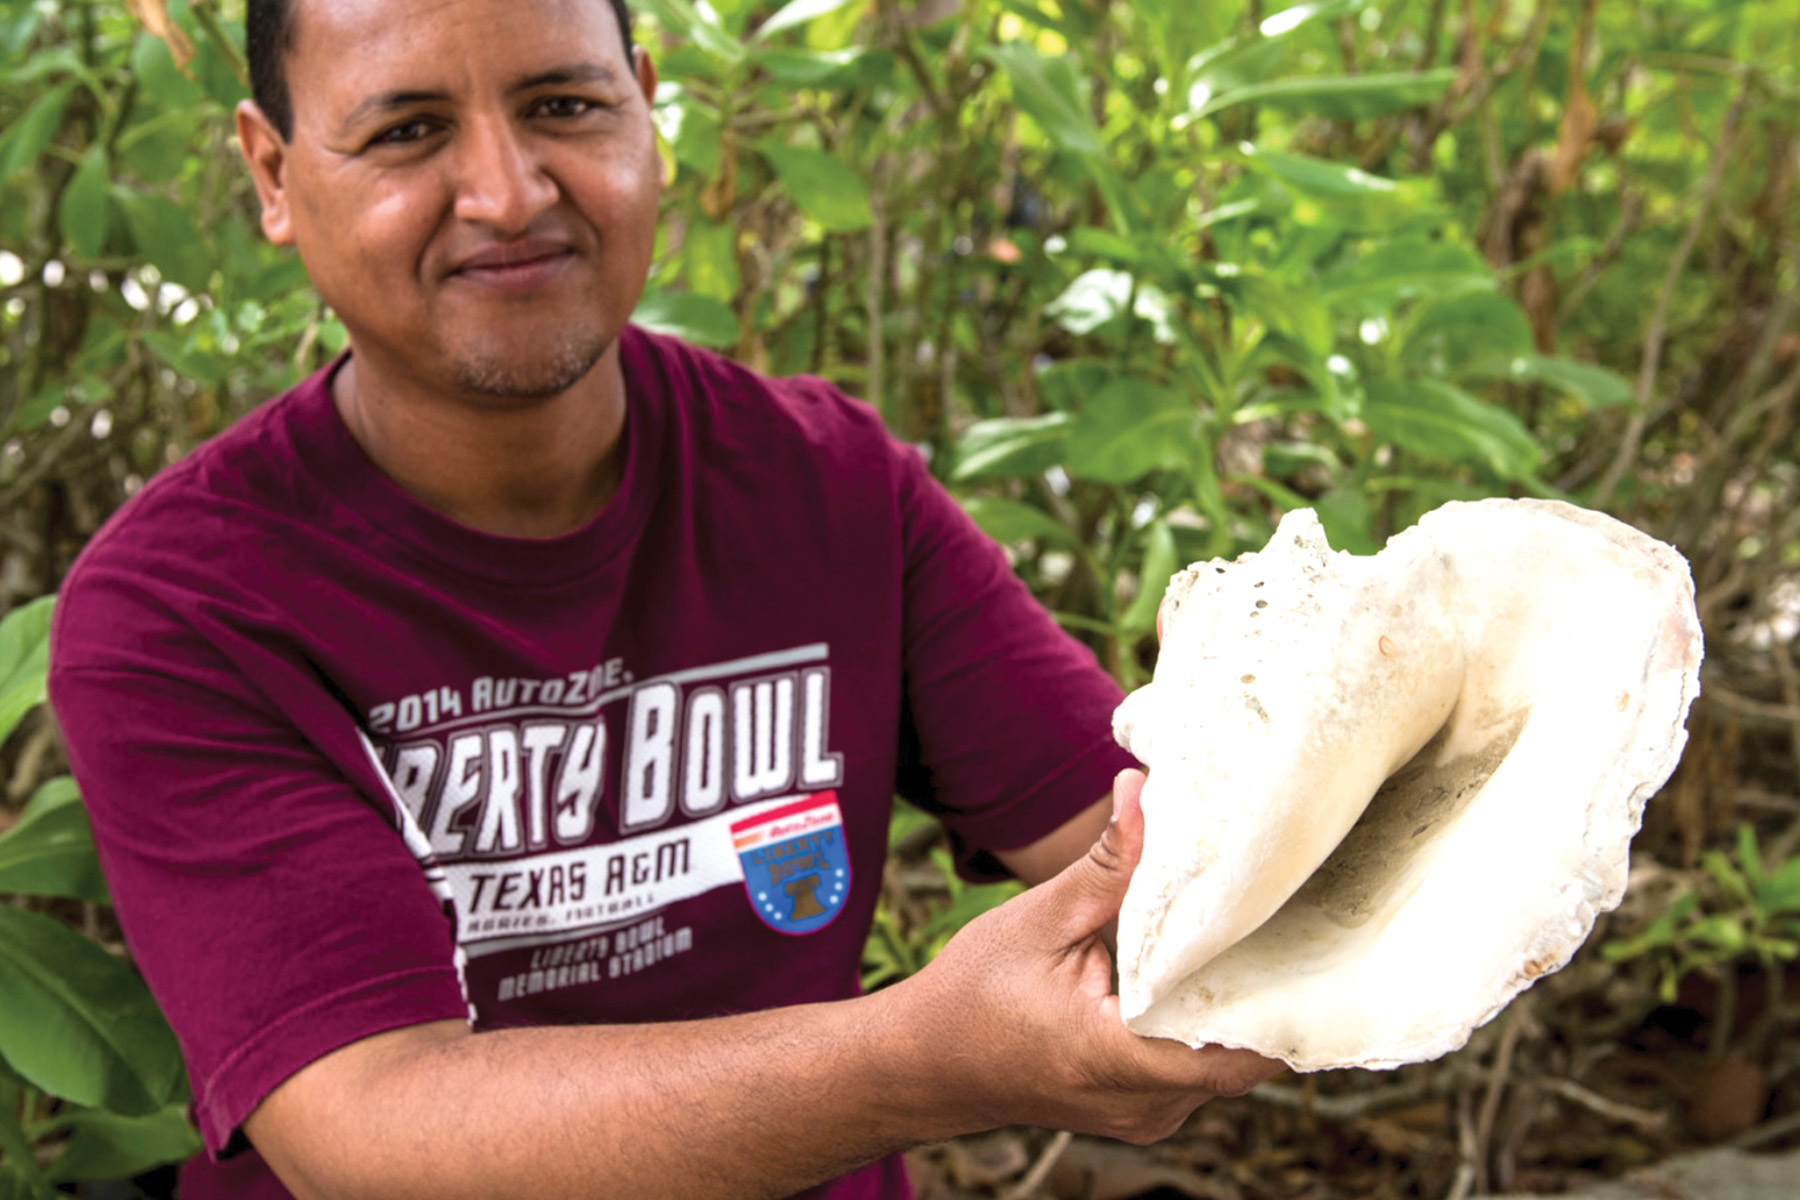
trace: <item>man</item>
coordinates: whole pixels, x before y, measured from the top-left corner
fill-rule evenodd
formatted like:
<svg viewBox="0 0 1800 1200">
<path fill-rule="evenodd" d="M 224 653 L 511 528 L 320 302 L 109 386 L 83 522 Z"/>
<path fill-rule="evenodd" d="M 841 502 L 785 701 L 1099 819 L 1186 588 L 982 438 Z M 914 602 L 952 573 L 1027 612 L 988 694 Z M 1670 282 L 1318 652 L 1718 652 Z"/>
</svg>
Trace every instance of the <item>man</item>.
<svg viewBox="0 0 1800 1200">
<path fill-rule="evenodd" d="M 1138 1039 L 1120 1025 L 1100 933 L 1117 911 L 1142 838 L 1135 773 L 1093 805 L 1124 761 L 1104 738 L 1115 691 L 1030 601 L 1004 563 L 869 412 L 816 381 L 775 382 L 626 325 L 650 266 L 661 176 L 649 116 L 655 70 L 601 0 L 252 0 L 249 30 L 260 104 L 241 107 L 237 125 L 271 240 L 292 245 L 349 332 L 353 352 L 163 475 L 94 540 L 58 604 L 52 691 L 131 946 L 182 1040 L 210 1157 L 187 1170 L 183 1196 L 417 1197 L 905 1195 L 895 1150 L 1004 1123 L 1029 1122 L 1149 1140 L 1171 1131 L 1211 1093 L 1244 1090 L 1270 1069 L 1256 1056 Z M 858 955 L 877 896 L 888 800 L 897 773 L 946 819 L 972 872 L 1000 867 L 1041 886 L 971 925 L 920 976 L 859 997 Z"/>
</svg>

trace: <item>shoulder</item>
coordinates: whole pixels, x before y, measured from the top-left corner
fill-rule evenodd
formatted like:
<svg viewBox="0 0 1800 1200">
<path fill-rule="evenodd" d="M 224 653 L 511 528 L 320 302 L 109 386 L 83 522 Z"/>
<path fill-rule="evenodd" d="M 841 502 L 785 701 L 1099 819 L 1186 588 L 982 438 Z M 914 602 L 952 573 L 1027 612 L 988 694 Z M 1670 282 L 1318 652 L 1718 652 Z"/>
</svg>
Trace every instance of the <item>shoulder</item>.
<svg viewBox="0 0 1800 1200">
<path fill-rule="evenodd" d="M 820 450 L 879 450 L 885 455 L 897 448 L 874 406 L 850 395 L 831 382 L 815 376 L 770 377 L 718 354 L 672 338 L 634 327 L 628 331 L 623 362 L 629 378 L 645 381 L 646 373 L 664 387 L 672 407 L 698 429 L 710 427 L 720 435 L 785 437 Z"/>
<path fill-rule="evenodd" d="M 105 522 L 79 554 L 59 589 L 53 633 L 54 666 L 80 666 L 86 650 L 158 635 L 155 630 L 179 627 L 184 599 L 219 598 L 235 590 L 233 581 L 254 574 L 249 561 L 253 556 L 277 557 L 287 529 L 310 520 L 319 500 L 302 482 L 294 457 L 291 426 L 296 405 L 304 405 L 310 393 L 323 393 L 323 373 L 264 403 L 152 479 Z"/>
</svg>

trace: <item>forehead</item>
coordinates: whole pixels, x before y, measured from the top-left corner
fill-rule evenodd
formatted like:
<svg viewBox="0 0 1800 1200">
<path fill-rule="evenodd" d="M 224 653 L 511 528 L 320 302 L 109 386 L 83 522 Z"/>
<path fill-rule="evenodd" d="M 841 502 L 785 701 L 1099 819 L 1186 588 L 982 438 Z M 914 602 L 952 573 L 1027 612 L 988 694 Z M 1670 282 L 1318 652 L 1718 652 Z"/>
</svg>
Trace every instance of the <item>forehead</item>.
<svg viewBox="0 0 1800 1200">
<path fill-rule="evenodd" d="M 354 104 L 367 92 L 400 86 L 452 91 L 493 79 L 528 73 L 548 60 L 588 59 L 630 73 L 618 23 L 607 0 L 290 0 L 292 25 L 285 62 L 290 92 L 298 109 L 309 100 Z"/>
</svg>

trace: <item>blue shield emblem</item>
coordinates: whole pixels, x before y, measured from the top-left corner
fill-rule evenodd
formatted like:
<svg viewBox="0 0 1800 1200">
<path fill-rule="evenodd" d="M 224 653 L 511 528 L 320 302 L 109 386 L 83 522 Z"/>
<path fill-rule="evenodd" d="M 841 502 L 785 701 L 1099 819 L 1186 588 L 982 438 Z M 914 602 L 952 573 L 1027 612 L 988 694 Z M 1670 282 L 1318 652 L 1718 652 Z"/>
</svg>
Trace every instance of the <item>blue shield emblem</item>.
<svg viewBox="0 0 1800 1200">
<path fill-rule="evenodd" d="M 769 927 L 789 936 L 810 934 L 832 922 L 843 909 L 850 892 L 851 866 L 844 838 L 843 820 L 834 789 L 802 798 L 729 826 L 753 912 Z"/>
</svg>

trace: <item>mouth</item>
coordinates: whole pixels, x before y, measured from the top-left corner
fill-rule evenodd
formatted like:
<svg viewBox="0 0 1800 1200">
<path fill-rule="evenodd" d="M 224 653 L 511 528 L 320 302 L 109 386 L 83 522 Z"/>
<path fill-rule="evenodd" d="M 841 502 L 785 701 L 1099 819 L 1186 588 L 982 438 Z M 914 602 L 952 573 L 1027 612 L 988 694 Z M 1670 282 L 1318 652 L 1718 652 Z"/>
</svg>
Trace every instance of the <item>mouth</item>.
<svg viewBox="0 0 1800 1200">
<path fill-rule="evenodd" d="M 451 278 L 489 290 L 509 294 L 526 294 L 550 285 L 573 261 L 576 255 L 572 248 L 562 243 L 536 240 L 496 245 L 467 256 L 452 269 Z"/>
</svg>

